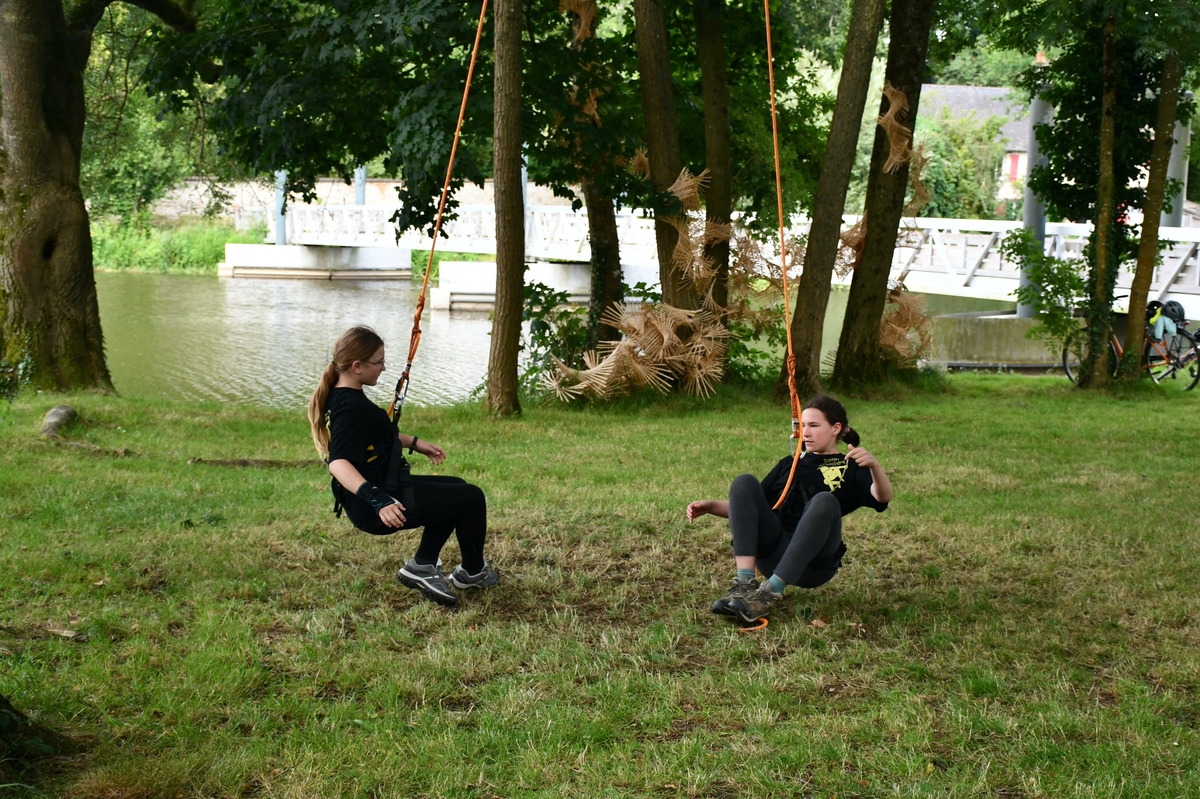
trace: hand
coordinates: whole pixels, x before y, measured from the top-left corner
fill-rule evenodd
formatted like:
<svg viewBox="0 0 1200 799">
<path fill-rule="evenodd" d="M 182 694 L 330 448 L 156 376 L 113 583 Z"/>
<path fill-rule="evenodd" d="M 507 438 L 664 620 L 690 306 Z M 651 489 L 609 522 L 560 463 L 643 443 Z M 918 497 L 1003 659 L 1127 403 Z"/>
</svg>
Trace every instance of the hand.
<svg viewBox="0 0 1200 799">
<path fill-rule="evenodd" d="M 415 447 L 415 451 L 424 455 L 435 465 L 440 465 L 445 459 L 445 451 L 441 448 L 423 439 L 418 439 L 417 443 Z"/>
<path fill-rule="evenodd" d="M 378 513 L 381 520 L 389 527 L 398 528 L 402 527 L 406 520 L 404 512 L 405 509 L 403 505 L 397 501 L 380 509 Z"/>
<path fill-rule="evenodd" d="M 847 457 L 853 460 L 859 466 L 866 468 L 878 467 L 879 463 L 871 453 L 862 447 L 850 447 L 847 453 Z"/>
<path fill-rule="evenodd" d="M 695 519 L 712 512 L 711 501 L 705 500 L 691 502 L 687 507 L 687 516 L 690 523 L 695 521 Z"/>
</svg>

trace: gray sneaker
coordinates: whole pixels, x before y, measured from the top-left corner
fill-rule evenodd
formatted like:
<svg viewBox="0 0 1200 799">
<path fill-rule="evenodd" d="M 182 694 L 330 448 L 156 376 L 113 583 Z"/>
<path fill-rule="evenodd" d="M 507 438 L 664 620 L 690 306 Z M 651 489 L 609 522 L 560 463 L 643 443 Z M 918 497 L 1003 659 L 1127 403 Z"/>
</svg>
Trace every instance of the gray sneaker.
<svg viewBox="0 0 1200 799">
<path fill-rule="evenodd" d="M 735 616 L 735 612 L 730 607 L 730 603 L 735 599 L 749 597 L 758 587 L 758 582 L 753 578 L 747 578 L 735 577 L 727 594 L 723 597 L 713 602 L 711 612 L 718 615 Z"/>
<path fill-rule="evenodd" d="M 733 614 L 748 622 L 753 622 L 768 615 L 770 611 L 772 604 L 782 598 L 782 594 L 774 592 L 764 585 L 760 587 L 745 598 L 737 598 L 730 601 L 729 608 Z"/>
<path fill-rule="evenodd" d="M 460 589 L 493 587 L 498 584 L 500 577 L 499 572 L 493 568 L 485 561 L 482 569 L 477 574 L 469 574 L 461 564 L 449 577 L 449 582 L 456 588 Z"/>
<path fill-rule="evenodd" d="M 447 583 L 446 579 L 435 565 L 420 565 L 410 558 L 398 572 L 398 579 L 403 585 L 422 592 L 427 599 L 447 607 L 453 607 L 458 603 L 459 597 L 452 591 Z"/>
</svg>

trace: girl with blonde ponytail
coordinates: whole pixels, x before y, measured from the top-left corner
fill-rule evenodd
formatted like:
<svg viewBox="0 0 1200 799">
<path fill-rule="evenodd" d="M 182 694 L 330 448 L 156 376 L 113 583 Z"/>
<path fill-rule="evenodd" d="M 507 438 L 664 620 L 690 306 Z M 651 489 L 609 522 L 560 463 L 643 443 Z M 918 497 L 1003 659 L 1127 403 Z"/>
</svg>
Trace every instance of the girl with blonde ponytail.
<svg viewBox="0 0 1200 799">
<path fill-rule="evenodd" d="M 354 526 L 372 535 L 387 535 L 401 529 L 424 528 L 416 553 L 398 572 L 398 581 L 440 604 L 453 607 L 460 599 L 451 586 L 459 589 L 491 587 L 499 583 L 499 573 L 487 564 L 483 554 L 487 525 L 486 497 L 481 489 L 456 477 L 411 475 L 402 450 L 424 454 L 435 466 L 444 462 L 446 451 L 428 441 L 398 431 L 384 410 L 367 399 L 362 386 L 375 385 L 386 368 L 384 342 L 368 327 L 352 327 L 338 339 L 310 401 L 308 413 L 314 445 L 329 467 L 336 515 L 344 509 Z M 457 537 L 463 563 L 447 578 L 439 571 L 440 552 L 452 533 Z"/>
</svg>

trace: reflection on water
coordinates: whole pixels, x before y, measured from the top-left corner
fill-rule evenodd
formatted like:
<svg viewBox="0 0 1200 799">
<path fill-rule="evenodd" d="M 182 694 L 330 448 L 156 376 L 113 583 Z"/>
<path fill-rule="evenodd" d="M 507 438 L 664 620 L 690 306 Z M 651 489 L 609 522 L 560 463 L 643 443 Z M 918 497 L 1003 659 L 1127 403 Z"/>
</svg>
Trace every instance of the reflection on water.
<svg viewBox="0 0 1200 799">
<path fill-rule="evenodd" d="M 366 390 L 379 405 L 387 404 L 406 357 L 419 286 L 405 281 L 347 281 L 232 279 L 197 276 L 98 273 L 96 277 L 108 365 L 117 388 L 124 396 L 175 397 L 303 409 L 330 354 L 333 341 L 347 328 L 359 323 L 373 327 L 386 340 L 389 369 L 378 386 Z M 423 336 L 413 369 L 408 401 L 415 405 L 448 404 L 466 399 L 485 380 L 492 323 L 487 312 L 437 311 L 426 308 L 422 323 Z M 945 313 L 1014 308 L 1013 304 L 975 299 L 928 296 L 929 310 Z M 824 331 L 824 350 L 836 348 L 849 290 L 835 287 L 831 294 Z"/>
<path fill-rule="evenodd" d="M 234 280 L 200 276 L 99 273 L 96 278 L 108 365 L 117 390 L 126 396 L 191 398 L 280 407 L 305 407 L 337 337 L 348 327 L 361 323 L 373 328 L 387 341 L 388 370 L 378 386 L 366 390 L 380 405 L 388 403 L 407 354 L 419 285 L 403 281 Z M 464 399 L 485 379 L 489 345 L 490 320 L 487 313 L 434 311 L 427 307 L 423 316 L 421 345 L 415 360 L 408 399 L 414 405 L 446 404 Z"/>
</svg>

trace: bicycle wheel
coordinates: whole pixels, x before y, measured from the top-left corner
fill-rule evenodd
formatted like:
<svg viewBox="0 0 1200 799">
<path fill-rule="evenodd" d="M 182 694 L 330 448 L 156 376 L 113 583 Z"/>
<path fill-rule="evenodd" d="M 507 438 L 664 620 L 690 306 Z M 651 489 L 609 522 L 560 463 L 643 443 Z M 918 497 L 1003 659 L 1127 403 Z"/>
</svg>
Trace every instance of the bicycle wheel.
<svg viewBox="0 0 1200 799">
<path fill-rule="evenodd" d="M 1176 389 L 1187 391 L 1192 389 L 1200 380 L 1200 350 L 1195 339 L 1189 331 L 1180 328 L 1176 334 L 1164 336 L 1163 340 L 1157 341 L 1147 338 L 1143 359 L 1143 367 L 1155 382 Z"/>
<path fill-rule="evenodd" d="M 1067 338 L 1064 347 L 1062 358 L 1062 364 L 1065 374 L 1072 383 L 1077 383 L 1080 367 L 1087 355 L 1088 332 L 1086 328 L 1081 327 L 1072 332 Z M 1118 357 L 1115 349 L 1110 339 L 1108 343 L 1109 357 L 1109 370 L 1110 376 L 1116 376 L 1119 365 Z"/>
</svg>

